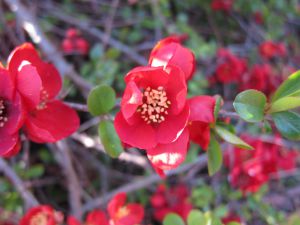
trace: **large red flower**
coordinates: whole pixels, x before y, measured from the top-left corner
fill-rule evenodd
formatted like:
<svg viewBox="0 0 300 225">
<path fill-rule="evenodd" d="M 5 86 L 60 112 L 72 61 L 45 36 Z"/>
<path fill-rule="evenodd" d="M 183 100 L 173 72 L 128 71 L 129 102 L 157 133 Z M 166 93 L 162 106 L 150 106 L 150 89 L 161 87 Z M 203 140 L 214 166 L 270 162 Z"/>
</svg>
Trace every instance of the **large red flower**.
<svg viewBox="0 0 300 225">
<path fill-rule="evenodd" d="M 109 213 L 112 225 L 134 225 L 139 224 L 142 222 L 144 215 L 144 209 L 141 204 L 133 203 L 126 204 L 126 197 L 127 199 L 126 193 L 119 193 L 109 202 L 108 207 L 108 213 Z"/>
<path fill-rule="evenodd" d="M 106 212 L 104 212 L 100 210 L 94 210 L 88 214 L 86 218 L 85 223 L 82 224 L 89 225 L 109 225 L 109 221 L 105 213 Z M 71 216 L 69 216 L 67 221 L 67 225 L 81 225 L 81 224 L 78 220 Z"/>
<path fill-rule="evenodd" d="M 191 50 L 184 47 L 179 43 L 187 37 L 185 36 L 181 36 L 173 35 L 159 41 L 153 49 L 150 55 L 149 60 L 149 65 L 154 67 L 161 66 L 174 65 L 180 67 L 183 71 L 185 75 L 186 80 L 191 78 L 195 70 L 195 63 L 196 65 L 195 57 Z"/>
<path fill-rule="evenodd" d="M 115 122 L 115 127 L 118 134 L 123 142 L 131 146 L 147 150 L 147 154 L 153 165 L 159 169 L 166 170 L 174 168 L 180 164 L 184 159 L 186 154 L 189 137 L 188 129 L 185 129 L 189 116 L 189 107 L 186 101 L 187 88 L 183 73 L 181 69 L 171 65 L 164 67 L 138 67 L 129 72 L 125 77 L 125 81 L 127 85 L 121 103 L 121 111 L 116 115 Z"/>
<path fill-rule="evenodd" d="M 190 140 L 201 146 L 202 149 L 206 150 L 209 144 L 210 140 L 210 124 L 215 122 L 214 113 L 215 102 L 215 98 L 214 98 L 210 96 L 197 96 L 189 99 L 188 102 L 190 109 L 190 114 L 188 128 L 190 132 Z"/>
<path fill-rule="evenodd" d="M 193 206 L 189 200 L 190 193 L 188 189 L 185 185 L 181 184 L 183 185 L 178 185 L 173 187 L 169 189 L 167 187 L 163 185 L 159 185 L 157 188 L 156 192 L 152 195 L 150 199 L 151 205 L 153 208 L 153 215 L 156 220 L 160 222 L 162 222 L 165 216 L 169 213 L 175 213 L 179 215 L 185 220 L 186 220 L 190 212 L 193 208 Z"/>
<path fill-rule="evenodd" d="M 28 136 L 31 140 L 39 143 L 50 142 L 54 142 L 64 138 L 76 131 L 79 126 L 79 119 L 76 112 L 61 101 L 55 99 L 61 89 L 62 81 L 56 68 L 50 64 L 42 61 L 32 45 L 28 43 L 25 43 L 14 50 L 11 54 L 8 61 L 8 68 L 14 80 L 18 81 L 18 90 L 26 105 L 28 112 L 25 122 L 25 130 Z M 35 67 L 39 77 L 41 87 L 33 89 L 33 87 L 38 87 L 38 80 L 31 80 L 29 75 L 32 73 L 31 67 Z M 28 69 L 22 73 L 20 68 Z"/>
<path fill-rule="evenodd" d="M 50 206 L 46 205 L 43 205 L 32 208 L 21 218 L 19 225 L 58 225 L 62 224 L 63 220 L 63 216 L 62 213 L 56 211 Z"/>
</svg>

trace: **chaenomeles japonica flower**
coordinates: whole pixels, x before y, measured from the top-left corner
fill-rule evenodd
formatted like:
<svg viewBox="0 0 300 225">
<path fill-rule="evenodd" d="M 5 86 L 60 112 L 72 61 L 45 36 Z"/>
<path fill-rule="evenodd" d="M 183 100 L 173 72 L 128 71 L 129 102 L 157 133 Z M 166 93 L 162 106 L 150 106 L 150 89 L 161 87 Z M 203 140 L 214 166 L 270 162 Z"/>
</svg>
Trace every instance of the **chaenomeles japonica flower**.
<svg viewBox="0 0 300 225">
<path fill-rule="evenodd" d="M 100 210 L 94 210 L 87 214 L 84 224 L 82 225 L 110 225 L 109 222 L 109 220 L 106 215 L 104 211 Z M 69 216 L 67 220 L 67 225 L 81 225 L 82 223 L 80 223 L 77 219 L 72 216 Z"/>
<path fill-rule="evenodd" d="M 26 114 L 24 122 L 24 129 L 29 139 L 38 143 L 55 142 L 64 138 L 76 131 L 80 123 L 79 118 L 75 110 L 74 110 L 56 98 L 62 87 L 62 81 L 58 72 L 54 66 L 41 60 L 39 55 L 31 44 L 26 43 L 20 46 L 19 46 L 10 54 L 7 66 L 13 81 L 18 81 L 17 91 L 21 96 L 25 106 Z M 30 79 L 30 74 L 32 71 L 22 73 L 21 68 L 34 67 L 38 75 L 39 81 Z M 38 83 L 40 88 L 33 88 L 33 86 L 38 87 Z"/>
</svg>

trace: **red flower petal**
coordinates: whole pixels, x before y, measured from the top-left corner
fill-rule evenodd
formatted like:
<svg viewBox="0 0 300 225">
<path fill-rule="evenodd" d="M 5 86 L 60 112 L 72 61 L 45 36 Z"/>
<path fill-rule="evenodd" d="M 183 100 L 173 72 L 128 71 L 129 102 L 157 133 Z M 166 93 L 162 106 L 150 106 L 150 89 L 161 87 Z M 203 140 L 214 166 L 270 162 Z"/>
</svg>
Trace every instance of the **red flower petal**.
<svg viewBox="0 0 300 225">
<path fill-rule="evenodd" d="M 169 144 L 164 144 L 166 145 L 160 144 L 155 147 L 156 148 L 148 149 L 147 151 L 147 155 L 149 159 L 154 166 L 163 170 L 169 170 L 175 168 L 185 160 L 185 157 L 187 152 L 189 137 L 189 133 L 187 129 L 185 129 L 176 141 Z"/>
<path fill-rule="evenodd" d="M 173 65 L 177 66 L 182 69 L 185 75 L 186 80 L 190 79 L 192 76 L 194 72 L 195 68 L 195 57 L 191 50 L 188 49 L 182 46 L 181 44 L 173 42 L 173 43 L 166 44 L 160 47 L 159 49 L 155 48 L 155 51 L 151 53 L 150 57 L 149 58 L 149 64 L 154 67 L 161 66 Z"/>
<path fill-rule="evenodd" d="M 111 218 L 115 217 L 115 215 L 119 209 L 125 205 L 127 197 L 125 192 L 124 194 L 123 192 L 121 193 L 119 193 L 113 197 L 113 198 L 109 203 L 107 209 L 109 214 Z"/>
<path fill-rule="evenodd" d="M 199 121 L 203 122 L 210 123 L 214 122 L 214 114 L 215 100 L 213 97 L 209 96 L 195 96 L 197 97 L 190 98 L 188 101 L 188 102 L 190 109 L 190 121 Z"/>
<path fill-rule="evenodd" d="M 156 132 L 156 138 L 157 142 L 163 144 L 167 144 L 173 142 L 179 137 L 183 130 L 185 128 L 189 118 L 190 110 L 187 104 L 186 104 L 184 108 L 180 114 L 178 115 L 173 115 L 171 114 L 166 117 L 166 120 L 160 123 L 155 130 Z"/>
<path fill-rule="evenodd" d="M 20 147 L 19 138 L 17 133 L 13 135 L 10 135 L 4 132 L 6 131 L 0 128 L 0 144 L 1 142 L 0 149 L 0 156 L 4 156 L 8 157 L 13 155 L 15 154 L 19 151 Z"/>
<path fill-rule="evenodd" d="M 45 109 L 35 111 L 30 113 L 25 123 L 25 128 L 29 138 L 34 141 L 39 143 L 48 142 L 55 142 L 64 138 L 70 135 L 78 129 L 80 121 L 78 116 L 75 110 L 64 104 L 60 101 L 56 100 L 48 103 Z"/>
<path fill-rule="evenodd" d="M 143 207 L 139 204 L 136 204 L 132 203 L 125 206 L 128 214 L 116 220 L 114 220 L 115 224 L 116 225 L 131 225 L 140 224 L 143 219 L 144 215 L 144 211 Z"/>
<path fill-rule="evenodd" d="M 142 104 L 142 94 L 140 90 L 138 88 L 135 83 L 130 81 L 127 85 L 121 102 L 121 110 L 124 117 L 127 121 L 130 117 L 134 116 L 133 115 L 136 111 L 138 107 L 138 106 Z"/>
<path fill-rule="evenodd" d="M 91 212 L 87 215 L 86 224 L 97 225 L 109 225 L 109 222 L 106 215 L 103 211 L 99 210 L 95 210 Z"/>
<path fill-rule="evenodd" d="M 169 79 L 169 75 L 165 72 L 163 67 L 159 67 L 141 66 L 142 67 L 137 67 L 130 71 L 125 77 L 125 82 L 127 83 L 131 81 L 135 82 L 138 87 L 141 88 L 148 88 L 146 87 L 156 88 L 160 86 L 165 86 L 167 83 Z"/>
<path fill-rule="evenodd" d="M 25 103 L 29 109 L 33 109 L 39 104 L 40 100 L 40 94 L 42 87 L 42 83 L 39 75 L 37 72 L 36 68 L 31 65 L 26 65 L 22 67 L 21 66 L 19 72 L 17 75 L 16 80 L 17 84 L 17 88 L 19 92 L 23 98 Z"/>
<path fill-rule="evenodd" d="M 19 224 L 20 225 L 30 225 L 32 224 L 31 221 L 32 218 L 40 213 L 42 213 L 46 215 L 48 220 L 47 221 L 47 225 L 55 225 L 57 224 L 55 218 L 54 214 L 55 212 L 50 206 L 46 205 L 42 205 L 30 209 L 26 214 L 21 220 Z"/>
<path fill-rule="evenodd" d="M 0 68 L 0 97 L 11 100 L 12 98 L 13 100 L 14 91 L 15 93 L 15 88 L 7 70 L 2 68 Z"/>
<path fill-rule="evenodd" d="M 152 126 L 148 124 L 140 119 L 140 121 L 134 124 L 128 124 L 128 123 L 123 116 L 121 112 L 120 112 L 116 115 L 114 123 L 116 131 L 122 141 L 123 142 L 132 146 L 142 149 L 146 149 L 155 147 L 157 143 L 156 141 L 155 132 Z"/>
<path fill-rule="evenodd" d="M 69 216 L 67 219 L 67 225 L 81 225 L 81 224 L 77 219 L 72 216 Z"/>
<path fill-rule="evenodd" d="M 192 122 L 191 122 L 188 127 L 190 132 L 190 139 L 197 144 L 204 150 L 206 150 L 208 147 L 210 140 L 210 127 L 208 123 L 207 123 L 196 121 Z"/>
</svg>

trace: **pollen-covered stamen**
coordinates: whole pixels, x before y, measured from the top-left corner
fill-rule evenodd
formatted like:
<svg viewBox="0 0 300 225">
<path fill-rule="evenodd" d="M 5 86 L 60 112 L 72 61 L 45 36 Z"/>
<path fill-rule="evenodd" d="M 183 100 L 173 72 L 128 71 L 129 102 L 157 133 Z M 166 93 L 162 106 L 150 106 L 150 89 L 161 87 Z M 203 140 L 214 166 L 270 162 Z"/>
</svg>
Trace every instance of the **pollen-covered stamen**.
<svg viewBox="0 0 300 225">
<path fill-rule="evenodd" d="M 48 92 L 44 89 L 42 89 L 40 96 L 41 99 L 39 105 L 37 107 L 38 110 L 41 110 L 46 108 L 47 106 L 47 102 L 49 98 L 49 96 Z"/>
<path fill-rule="evenodd" d="M 46 214 L 42 212 L 39 213 L 33 216 L 30 220 L 29 224 L 32 225 L 47 225 L 48 223 L 48 218 L 47 214 Z"/>
<path fill-rule="evenodd" d="M 149 87 L 147 87 L 143 94 L 143 104 L 139 107 L 137 111 L 141 113 L 141 118 L 149 124 L 152 123 L 160 123 L 165 120 L 165 117 L 168 113 L 168 109 L 171 104 L 167 97 L 166 92 L 163 87 L 159 86 L 157 89 L 153 89 Z"/>
<path fill-rule="evenodd" d="M 5 103 L 6 102 L 2 99 L 0 99 L 0 129 L 2 126 L 3 128 L 8 119 L 7 115 L 7 111 Z"/>
</svg>

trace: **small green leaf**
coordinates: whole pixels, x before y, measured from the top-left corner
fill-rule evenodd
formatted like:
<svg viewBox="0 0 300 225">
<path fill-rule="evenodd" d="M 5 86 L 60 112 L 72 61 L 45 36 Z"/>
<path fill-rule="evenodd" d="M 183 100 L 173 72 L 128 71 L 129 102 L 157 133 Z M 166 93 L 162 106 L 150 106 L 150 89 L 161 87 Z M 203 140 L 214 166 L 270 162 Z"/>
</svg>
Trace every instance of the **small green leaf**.
<svg viewBox="0 0 300 225">
<path fill-rule="evenodd" d="M 284 97 L 293 96 L 299 96 L 300 94 L 300 70 L 291 75 L 289 78 L 282 83 L 274 94 L 273 99 L 272 97 L 272 102 L 274 102 L 279 99 Z"/>
<path fill-rule="evenodd" d="M 234 134 L 227 130 L 222 127 L 218 126 L 216 126 L 215 130 L 220 137 L 227 142 L 232 144 L 240 148 L 246 149 L 249 150 L 253 150 L 253 147 L 248 144 Z"/>
<path fill-rule="evenodd" d="M 269 113 L 273 113 L 278 112 L 285 111 L 296 108 L 300 106 L 300 96 L 295 96 L 297 97 L 291 96 L 287 97 L 283 97 L 277 100 L 274 103 L 273 102 L 269 111 Z"/>
<path fill-rule="evenodd" d="M 102 86 L 98 86 L 93 89 L 92 90 L 89 95 L 88 98 L 87 102 L 88 108 L 90 112 L 93 116 L 97 116 L 108 113 L 114 106 L 115 105 L 116 97 L 115 91 L 109 86 L 104 85 Z"/>
<path fill-rule="evenodd" d="M 110 121 L 104 120 L 100 122 L 98 130 L 99 136 L 106 152 L 109 155 L 114 158 L 118 157 L 123 151 L 123 148 L 120 140 L 116 132 L 113 123 Z"/>
<path fill-rule="evenodd" d="M 236 222 L 231 222 L 227 223 L 227 225 L 242 225 L 240 223 Z"/>
<path fill-rule="evenodd" d="M 212 135 L 210 141 L 210 143 L 208 147 L 208 171 L 210 176 L 214 175 L 221 167 L 223 158 L 221 149 L 219 144 L 214 135 Z"/>
<path fill-rule="evenodd" d="M 273 113 L 272 116 L 273 119 L 277 128 L 282 135 L 287 138 L 291 140 L 300 140 L 300 115 L 294 112 L 290 111 L 285 111 L 283 112 Z"/>
<path fill-rule="evenodd" d="M 215 122 L 217 120 L 219 111 L 220 111 L 222 101 L 222 97 L 221 96 L 217 96 L 215 105 L 214 110 L 214 114 Z"/>
<path fill-rule="evenodd" d="M 206 225 L 206 219 L 204 215 L 201 211 L 197 210 L 192 210 L 189 214 L 187 220 L 187 225 Z"/>
<path fill-rule="evenodd" d="M 264 116 L 264 111 L 266 104 L 267 100 L 265 95 L 261 92 L 256 90 L 247 90 L 238 94 L 235 99 L 233 103 L 234 108 L 241 118 L 248 122 L 259 122 L 263 120 Z"/>
<path fill-rule="evenodd" d="M 184 222 L 180 216 L 174 213 L 170 213 L 164 218 L 163 222 L 163 225 L 184 225 L 186 224 Z"/>
<path fill-rule="evenodd" d="M 98 60 L 99 60 L 99 59 L 103 54 L 103 46 L 99 43 L 98 43 L 94 45 L 90 51 L 89 55 L 91 59 L 95 61 Z"/>
</svg>

